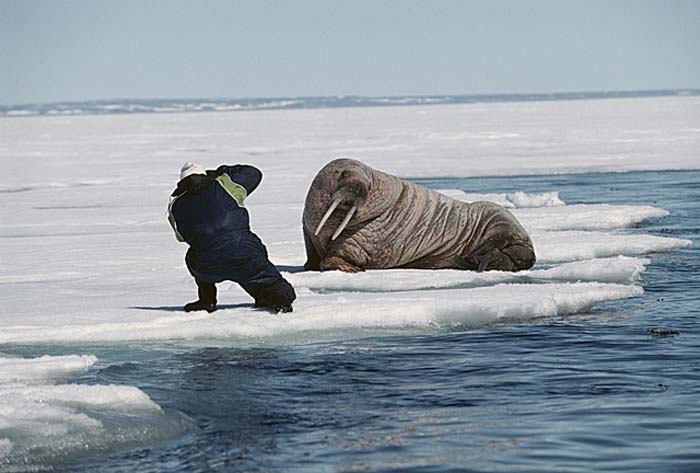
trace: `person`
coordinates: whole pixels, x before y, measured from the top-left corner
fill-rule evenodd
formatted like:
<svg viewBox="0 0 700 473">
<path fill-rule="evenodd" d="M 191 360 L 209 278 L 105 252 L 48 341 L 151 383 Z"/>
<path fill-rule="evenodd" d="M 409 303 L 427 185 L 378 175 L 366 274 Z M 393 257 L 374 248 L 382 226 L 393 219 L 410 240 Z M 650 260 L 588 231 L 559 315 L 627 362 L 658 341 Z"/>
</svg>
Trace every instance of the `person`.
<svg viewBox="0 0 700 473">
<path fill-rule="evenodd" d="M 261 170 L 249 165 L 221 165 L 215 170 L 207 170 L 200 164 L 188 162 L 182 166 L 179 183 L 172 194 L 168 209 L 168 218 L 178 240 L 190 244 L 185 259 L 188 270 L 194 278 L 198 288 L 198 300 L 184 305 L 186 312 L 204 310 L 212 312 L 217 309 L 217 292 L 215 284 L 227 280 L 236 282 L 255 299 L 255 307 L 270 308 L 276 312 L 291 312 L 296 295 L 292 286 L 281 275 L 269 260 L 266 248 L 256 234 L 251 231 L 248 212 L 244 206 L 244 201 L 258 186 L 262 178 Z"/>
</svg>

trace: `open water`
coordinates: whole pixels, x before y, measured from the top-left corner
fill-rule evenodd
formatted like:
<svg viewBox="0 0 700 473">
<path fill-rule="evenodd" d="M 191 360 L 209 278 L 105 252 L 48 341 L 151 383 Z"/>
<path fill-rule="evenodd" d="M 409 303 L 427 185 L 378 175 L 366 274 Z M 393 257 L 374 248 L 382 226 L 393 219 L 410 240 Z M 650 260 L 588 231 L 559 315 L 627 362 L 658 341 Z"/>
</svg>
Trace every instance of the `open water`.
<svg viewBox="0 0 700 473">
<path fill-rule="evenodd" d="M 700 228 L 700 172 L 636 172 L 632 173 L 499 178 L 419 180 L 430 187 L 461 188 L 468 192 L 558 191 L 567 204 L 590 203 L 651 204 L 671 211 L 671 216 L 639 225 L 642 232 L 693 240 L 693 247 L 651 256 L 652 262 L 643 276 L 644 296 L 599 305 L 589 313 L 456 332 L 369 338 L 331 343 L 257 348 L 157 346 L 140 345 L 37 347 L 0 346 L 0 352 L 11 355 L 95 353 L 101 361 L 86 373 L 70 382 L 135 385 L 146 392 L 186 433 L 155 443 L 110 447 L 52 460 L 52 471 L 99 472 L 316 471 L 382 471 L 437 472 L 455 471 L 548 472 L 630 471 L 641 472 L 700 472 L 700 256 L 697 245 Z"/>
</svg>

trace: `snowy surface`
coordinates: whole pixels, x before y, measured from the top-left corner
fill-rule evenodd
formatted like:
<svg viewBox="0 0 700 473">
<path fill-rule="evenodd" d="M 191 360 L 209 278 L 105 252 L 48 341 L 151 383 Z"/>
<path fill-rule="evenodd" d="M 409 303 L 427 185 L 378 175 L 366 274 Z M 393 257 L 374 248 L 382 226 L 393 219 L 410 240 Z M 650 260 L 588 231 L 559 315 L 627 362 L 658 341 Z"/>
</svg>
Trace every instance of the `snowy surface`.
<svg viewBox="0 0 700 473">
<path fill-rule="evenodd" d="M 393 270 L 353 274 L 300 272 L 305 259 L 301 227 L 303 199 L 314 173 L 335 156 L 352 156 L 382 170 L 405 177 L 456 177 L 577 172 L 700 168 L 700 98 L 680 98 L 508 103 L 390 108 L 361 108 L 223 113 L 0 118 L 0 300 L 0 344 L 83 343 L 117 343 L 152 340 L 239 345 L 302 343 L 367 335 L 460 329 L 507 321 L 576 313 L 606 301 L 640 295 L 640 275 L 650 260 L 638 256 L 690 245 L 690 241 L 626 232 L 625 228 L 668 214 L 656 207 L 620 205 L 566 205 L 554 188 L 540 194 L 473 194 L 485 189 L 455 189 L 442 191 L 460 200 L 491 200 L 510 208 L 532 234 L 540 266 L 523 273 Z M 165 208 L 182 163 L 191 159 L 212 168 L 222 163 L 250 163 L 263 169 L 266 178 L 247 202 L 253 229 L 267 245 L 271 258 L 298 289 L 293 314 L 275 315 L 253 309 L 250 298 L 233 283 L 220 284 L 220 311 L 213 314 L 180 312 L 182 305 L 196 297 L 196 289 L 184 265 L 185 245 L 177 243 L 165 219 Z M 90 386 L 63 382 L 66 377 L 86 371 L 97 361 L 90 355 L 28 359 L 0 358 L 0 459 L 45 450 L 54 443 L 60 451 L 111 444 L 114 438 L 156 437 L 177 428 L 155 422 L 163 412 L 142 391 L 126 386 Z M 138 424 L 145 415 L 157 433 Z M 94 414 L 105 409 L 112 413 L 107 421 Z"/>
<path fill-rule="evenodd" d="M 0 317 L 0 343 L 187 338 L 217 334 L 217 328 L 235 324 L 243 315 L 257 320 L 261 336 L 275 332 L 265 328 L 282 317 L 303 328 L 307 307 L 337 306 L 304 284 L 313 280 L 316 288 L 340 279 L 333 272 L 319 275 L 297 274 L 306 259 L 300 225 L 305 192 L 316 171 L 330 159 L 349 154 L 385 171 L 407 177 L 463 176 L 700 167 L 700 97 L 478 104 L 422 107 L 291 110 L 203 114 L 119 115 L 79 117 L 33 117 L 0 119 L 1 194 L 5 205 L 0 208 L 0 293 L 5 304 Z M 234 284 L 221 284 L 220 303 L 229 308 L 208 317 L 179 314 L 178 309 L 197 295 L 182 258 L 187 246 L 176 242 L 165 219 L 166 202 L 184 160 L 196 160 L 211 168 L 221 163 L 247 162 L 260 167 L 266 175 L 259 189 L 247 201 L 253 228 L 267 244 L 272 259 L 298 286 L 299 298 L 293 315 L 277 317 L 251 309 L 249 297 Z M 484 189 L 445 189 L 445 193 L 462 201 L 491 200 L 509 208 L 532 234 L 540 265 L 620 256 L 636 256 L 690 245 L 689 241 L 625 232 L 625 228 L 668 213 L 652 206 L 607 205 L 566 205 L 554 188 L 539 194 L 484 194 Z M 413 273 L 395 271 L 373 280 L 362 274 L 347 278 L 346 291 L 358 286 L 373 290 L 370 326 L 381 325 L 393 287 L 412 287 Z M 618 269 L 605 266 L 581 280 L 610 283 Z M 470 278 L 462 272 L 443 271 L 432 280 Z M 498 305 L 508 288 L 493 292 L 493 304 Z M 472 314 L 465 310 L 462 323 L 470 326 Z M 555 289 L 537 286 L 543 298 Z M 628 265 L 628 261 L 612 259 L 610 265 Z M 590 295 L 588 285 L 580 290 Z"/>
</svg>

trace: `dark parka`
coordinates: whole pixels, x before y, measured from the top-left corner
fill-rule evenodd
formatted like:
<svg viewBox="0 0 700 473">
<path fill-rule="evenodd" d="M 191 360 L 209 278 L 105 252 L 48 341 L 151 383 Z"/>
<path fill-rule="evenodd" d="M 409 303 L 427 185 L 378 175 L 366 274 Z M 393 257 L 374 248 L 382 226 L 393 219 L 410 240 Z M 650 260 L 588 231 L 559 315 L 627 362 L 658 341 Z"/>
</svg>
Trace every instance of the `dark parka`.
<svg viewBox="0 0 700 473">
<path fill-rule="evenodd" d="M 244 201 L 258 186 L 262 178 L 261 170 L 249 165 L 222 166 L 213 171 L 207 171 L 207 175 L 195 174 L 183 179 L 173 193 L 169 208 L 169 219 L 179 241 L 187 242 L 190 246 L 186 256 L 187 267 L 198 284 L 211 284 L 229 280 L 237 282 L 251 295 L 257 294 L 259 288 L 271 286 L 283 278 L 269 260 L 266 248 L 260 239 L 250 230 L 248 213 L 244 206 Z"/>
</svg>

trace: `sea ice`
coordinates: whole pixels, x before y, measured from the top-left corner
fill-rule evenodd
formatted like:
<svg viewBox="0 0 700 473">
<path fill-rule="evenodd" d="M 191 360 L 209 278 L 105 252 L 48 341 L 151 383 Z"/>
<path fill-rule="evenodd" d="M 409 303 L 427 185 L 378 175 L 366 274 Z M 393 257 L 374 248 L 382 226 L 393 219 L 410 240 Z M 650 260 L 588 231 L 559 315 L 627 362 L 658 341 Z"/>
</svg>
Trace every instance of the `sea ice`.
<svg viewBox="0 0 700 473">
<path fill-rule="evenodd" d="M 524 192 L 506 193 L 467 193 L 458 189 L 440 189 L 437 191 L 457 200 L 468 202 L 487 201 L 496 203 L 506 208 L 522 208 L 563 206 L 567 204 L 559 198 L 559 193 L 555 191 L 538 194 L 529 194 Z"/>
<path fill-rule="evenodd" d="M 337 271 L 327 272 L 303 272 L 284 275 L 296 288 L 308 288 L 315 292 L 344 291 L 377 292 L 408 291 L 489 286 L 506 283 L 517 283 L 551 281 L 570 282 L 593 281 L 624 284 L 634 284 L 649 263 L 648 259 L 621 257 L 617 257 L 567 263 L 547 269 L 523 271 L 517 273 L 496 271 L 481 272 L 452 270 L 426 270 L 408 269 L 374 270 L 354 274 Z"/>
<path fill-rule="evenodd" d="M 179 420 L 167 418 L 159 406 L 142 391 L 134 387 L 110 385 L 58 384 L 67 376 L 77 375 L 86 371 L 98 361 L 94 356 L 69 355 L 65 356 L 44 356 L 36 358 L 22 358 L 0 357 L 0 471 L 6 466 L 17 467 L 27 461 L 35 468 L 45 462 L 49 464 L 55 455 L 64 455 L 88 449 L 105 448 L 134 441 L 169 437 L 183 431 L 185 427 Z"/>
<path fill-rule="evenodd" d="M 250 304 L 227 308 L 213 314 L 202 313 L 184 314 L 165 313 L 141 322 L 122 321 L 118 322 L 11 328 L 0 333 L 0 343 L 77 342 L 110 342 L 173 339 L 208 339 L 210 343 L 248 345 L 260 342 L 282 344 L 298 339 L 298 333 L 313 333 L 315 339 L 344 338 L 356 336 L 358 330 L 390 328 L 409 330 L 447 330 L 455 326 L 476 327 L 495 322 L 503 318 L 526 320 L 539 317 L 570 314 L 590 308 L 594 303 L 642 294 L 642 289 L 635 285 L 592 282 L 570 283 L 503 283 L 494 275 L 489 286 L 426 290 L 420 287 L 409 290 L 389 290 L 383 293 L 359 291 L 352 293 L 353 282 L 349 283 L 350 292 L 336 293 L 316 293 L 301 282 L 298 288 L 299 297 L 294 306 L 294 312 L 288 315 L 272 316 L 267 312 L 254 310 Z M 337 272 L 322 273 L 319 278 L 332 280 Z M 629 276 L 642 269 L 637 267 L 623 271 Z M 219 297 L 227 297 L 222 290 Z"/>
<path fill-rule="evenodd" d="M 106 344 L 151 340 L 240 345 L 303 343 L 385 333 L 420 333 L 477 327 L 505 320 L 521 320 L 582 312 L 601 302 L 640 295 L 639 276 L 650 260 L 624 257 L 684 247 L 691 241 L 625 232 L 625 228 L 667 213 L 655 207 L 620 205 L 566 205 L 554 188 L 540 194 L 473 194 L 469 188 L 442 192 L 461 200 L 491 200 L 511 209 L 532 235 L 540 265 L 522 274 L 397 270 L 356 274 L 299 272 L 305 258 L 300 225 L 305 193 L 316 171 L 334 157 L 351 156 L 389 173 L 408 178 L 539 174 L 699 168 L 700 134 L 696 125 L 700 110 L 699 97 L 480 104 L 465 105 L 265 111 L 204 114 L 171 114 L 0 118 L 0 193 L 4 202 L 0 209 L 0 345 L 98 342 Z M 28 458 L 49 462 L 52 456 L 182 432 L 183 424 L 173 421 L 139 389 L 127 386 L 96 386 L 63 383 L 64 377 L 82 374 L 97 362 L 93 356 L 0 358 L 0 467 Z M 266 173 L 260 188 L 247 200 L 253 230 L 265 241 L 272 259 L 297 287 L 298 297 L 293 314 L 275 315 L 253 309 L 250 297 L 234 284 L 220 285 L 220 312 L 185 314 L 180 308 L 197 294 L 182 258 L 187 247 L 176 242 L 164 216 L 167 202 L 184 161 L 198 161 L 211 168 L 223 163 L 253 163 Z"/>
<path fill-rule="evenodd" d="M 79 374 L 85 371 L 97 361 L 97 358 L 93 356 L 86 356 L 71 355 L 67 356 L 45 356 L 34 358 L 4 358 L 0 357 L 0 379 L 4 386 L 9 383 L 44 384 L 48 382 L 62 379 L 68 376 Z"/>
<path fill-rule="evenodd" d="M 662 237 L 651 235 L 607 232 L 563 231 L 533 232 L 532 235 L 538 262 L 548 264 L 580 260 L 584 260 L 622 255 L 632 256 L 667 251 L 692 245 L 690 240 Z"/>
<path fill-rule="evenodd" d="M 628 227 L 649 219 L 665 217 L 669 213 L 665 210 L 650 206 L 611 205 L 605 204 L 597 204 L 595 205 L 574 205 L 540 208 L 516 209 L 512 211 L 521 223 L 530 231 L 543 230 L 608 230 Z"/>
</svg>

